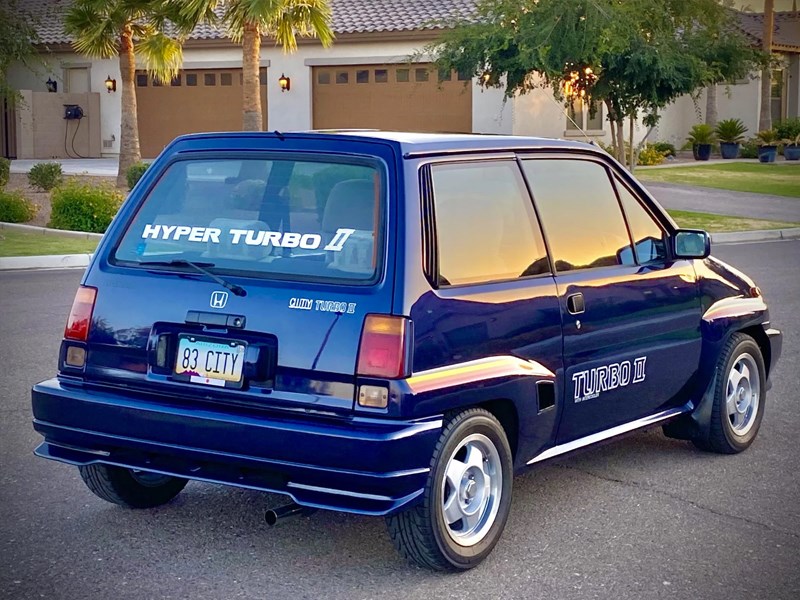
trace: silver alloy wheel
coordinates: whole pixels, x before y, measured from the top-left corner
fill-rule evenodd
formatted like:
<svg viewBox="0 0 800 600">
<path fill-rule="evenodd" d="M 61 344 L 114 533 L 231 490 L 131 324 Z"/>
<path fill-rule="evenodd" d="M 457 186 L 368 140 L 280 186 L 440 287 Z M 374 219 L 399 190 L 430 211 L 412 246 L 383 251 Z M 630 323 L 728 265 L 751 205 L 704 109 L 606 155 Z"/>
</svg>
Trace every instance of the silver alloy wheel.
<svg viewBox="0 0 800 600">
<path fill-rule="evenodd" d="M 726 410 L 733 432 L 738 436 L 745 436 L 754 425 L 758 412 L 760 400 L 760 377 L 757 363 L 751 354 L 744 353 L 738 356 L 728 375 L 726 391 Z"/>
<path fill-rule="evenodd" d="M 499 453 L 493 442 L 485 435 L 477 433 L 470 435 L 463 439 L 448 460 L 442 484 L 441 497 L 441 508 L 447 531 L 451 538 L 459 545 L 468 547 L 477 544 L 487 535 L 495 520 L 499 509 L 502 492 L 502 466 Z"/>
</svg>

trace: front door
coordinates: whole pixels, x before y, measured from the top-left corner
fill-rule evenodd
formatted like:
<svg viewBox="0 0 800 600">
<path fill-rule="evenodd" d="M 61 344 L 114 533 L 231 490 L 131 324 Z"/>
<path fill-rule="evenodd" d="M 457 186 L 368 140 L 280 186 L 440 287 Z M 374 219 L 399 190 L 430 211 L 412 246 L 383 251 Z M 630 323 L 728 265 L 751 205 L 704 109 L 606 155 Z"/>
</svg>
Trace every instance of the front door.
<svg viewBox="0 0 800 600">
<path fill-rule="evenodd" d="M 523 165 L 542 223 L 555 267 L 564 336 L 564 408 L 557 438 L 560 444 L 655 413 L 664 408 L 685 402 L 683 390 L 700 364 L 700 306 L 694 270 L 690 261 L 668 261 L 664 230 L 623 180 L 601 161 L 554 157 L 523 160 Z"/>
</svg>

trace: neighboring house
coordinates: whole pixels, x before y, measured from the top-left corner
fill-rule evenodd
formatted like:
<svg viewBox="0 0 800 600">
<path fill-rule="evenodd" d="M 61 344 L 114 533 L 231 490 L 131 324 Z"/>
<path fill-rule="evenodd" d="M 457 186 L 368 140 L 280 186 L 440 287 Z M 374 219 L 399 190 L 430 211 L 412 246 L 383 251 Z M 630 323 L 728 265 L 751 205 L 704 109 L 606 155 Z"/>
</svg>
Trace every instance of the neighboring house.
<svg viewBox="0 0 800 600">
<path fill-rule="evenodd" d="M 262 46 L 262 97 L 265 129 L 298 130 L 317 128 L 371 128 L 428 131 L 458 131 L 584 138 L 584 130 L 588 136 L 608 142 L 611 136 L 602 106 L 593 116 L 581 101 L 568 110 L 544 88 L 507 101 L 499 88 L 486 89 L 456 73 L 440 73 L 424 58 L 424 47 L 438 37 L 444 22 L 473 15 L 477 0 L 331 0 L 335 44 L 326 51 L 315 40 L 301 40 L 297 53 L 285 54 L 266 40 Z M 13 67 L 8 77 L 12 85 L 22 91 L 26 102 L 0 126 L 4 154 L 21 158 L 47 158 L 71 155 L 112 156 L 119 152 L 120 92 L 106 92 L 105 80 L 120 80 L 118 60 L 91 60 L 74 52 L 59 20 L 67 2 L 56 0 L 29 0 L 24 4 L 39 17 L 39 36 L 49 52 L 47 70 L 37 73 Z M 197 131 L 234 130 L 241 128 L 241 48 L 226 38 L 224 32 L 203 24 L 185 42 L 183 71 L 168 85 L 156 85 L 141 71 L 136 78 L 140 138 L 143 157 L 152 158 L 176 135 Z M 697 119 L 691 99 L 682 100 L 666 111 L 657 138 L 682 138 Z M 758 81 L 735 87 L 731 102 L 744 120 L 758 114 Z M 797 115 L 797 53 L 787 70 L 786 115 Z M 78 122 L 63 119 L 64 104 L 81 104 L 86 117 Z M 784 15 L 776 19 L 776 51 L 800 51 L 797 46 L 778 47 Z M 291 79 L 290 89 L 282 92 L 277 82 L 282 75 Z M 725 94 L 720 94 L 720 117 L 728 116 Z M 47 94 L 47 79 L 57 82 L 58 93 Z"/>
<path fill-rule="evenodd" d="M 774 33 L 772 49 L 780 64 L 772 70 L 771 112 L 773 123 L 788 118 L 800 116 L 800 12 L 795 11 L 775 12 Z M 761 100 L 761 73 L 753 73 L 749 78 L 719 85 L 717 95 L 718 119 L 741 118 L 749 130 L 748 136 L 756 135 L 758 129 Z M 706 95 L 704 90 L 697 98 L 683 97 L 666 109 L 655 133 L 655 139 L 674 142 L 679 148 L 685 141 L 686 135 L 693 124 L 703 122 L 705 117 Z M 764 15 L 760 13 L 738 13 L 739 27 L 754 46 L 762 47 Z"/>
</svg>

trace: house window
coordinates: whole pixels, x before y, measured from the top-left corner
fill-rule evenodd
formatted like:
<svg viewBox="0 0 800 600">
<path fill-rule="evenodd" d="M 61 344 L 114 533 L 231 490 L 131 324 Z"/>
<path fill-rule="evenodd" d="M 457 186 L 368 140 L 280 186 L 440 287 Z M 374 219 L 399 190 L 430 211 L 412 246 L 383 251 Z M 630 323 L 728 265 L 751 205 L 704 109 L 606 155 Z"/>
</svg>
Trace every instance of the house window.
<svg viewBox="0 0 800 600">
<path fill-rule="evenodd" d="M 223 86 L 232 86 L 232 74 L 230 73 L 221 73 L 220 76 L 220 85 Z"/>
<path fill-rule="evenodd" d="M 197 86 L 197 74 L 195 73 L 187 73 L 185 76 L 186 86 Z"/>
<path fill-rule="evenodd" d="M 465 71 L 458 71 L 457 77 L 458 81 L 468 81 L 472 78 L 470 73 Z"/>
<path fill-rule="evenodd" d="M 143 73 L 140 73 L 136 75 L 136 86 L 139 87 L 147 87 L 148 83 L 148 79 L 147 75 Z"/>
<path fill-rule="evenodd" d="M 361 84 L 369 83 L 369 70 L 356 70 L 356 83 Z"/>
<path fill-rule="evenodd" d="M 331 79 L 330 72 L 326 71 L 318 72 L 317 80 L 318 84 L 323 85 L 330 84 Z"/>
<path fill-rule="evenodd" d="M 785 72 L 781 69 L 772 70 L 771 85 L 771 95 L 770 100 L 771 116 L 773 123 L 784 119 L 786 115 L 785 112 L 786 105 L 785 98 L 786 94 L 785 77 Z"/>
<path fill-rule="evenodd" d="M 410 78 L 410 73 L 409 69 L 396 69 L 396 81 L 399 83 L 409 82 Z"/>
<path fill-rule="evenodd" d="M 216 74 L 214 73 L 208 73 L 204 74 L 204 85 L 207 86 L 215 86 L 216 84 Z"/>
<path fill-rule="evenodd" d="M 415 71 L 415 82 L 425 82 L 429 81 L 429 72 L 427 68 L 416 68 Z"/>
<path fill-rule="evenodd" d="M 336 73 L 336 84 L 348 84 L 349 82 L 349 73 L 345 71 L 341 71 Z"/>
<path fill-rule="evenodd" d="M 374 74 L 375 78 L 375 83 L 388 83 L 388 69 L 376 69 Z"/>
<path fill-rule="evenodd" d="M 599 101 L 592 102 L 582 98 L 575 98 L 568 108 L 568 116 L 566 120 L 566 129 L 569 131 L 599 131 L 604 129 L 604 125 L 602 111 L 602 103 Z"/>
<path fill-rule="evenodd" d="M 452 71 L 448 69 L 438 69 L 438 82 L 452 81 Z"/>
<path fill-rule="evenodd" d="M 182 75 L 177 75 L 171 80 L 170 85 L 173 87 L 180 87 L 182 83 L 181 76 Z"/>
</svg>

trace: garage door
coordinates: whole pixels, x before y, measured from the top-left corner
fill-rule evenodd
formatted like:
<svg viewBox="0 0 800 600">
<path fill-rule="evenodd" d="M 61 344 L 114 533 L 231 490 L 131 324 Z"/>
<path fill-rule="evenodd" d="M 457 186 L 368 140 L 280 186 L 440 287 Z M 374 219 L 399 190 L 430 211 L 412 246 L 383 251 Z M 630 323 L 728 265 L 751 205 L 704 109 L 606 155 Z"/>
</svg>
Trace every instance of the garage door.
<svg viewBox="0 0 800 600">
<path fill-rule="evenodd" d="M 386 130 L 440 132 L 472 132 L 472 91 L 468 77 L 461 77 L 454 72 L 439 72 L 431 64 L 399 65 L 329 66 L 313 68 L 313 126 L 318 129 L 355 128 L 374 128 Z"/>
<path fill-rule="evenodd" d="M 153 158 L 176 136 L 188 133 L 212 131 L 236 131 L 242 129 L 242 69 L 198 69 L 181 71 L 170 85 L 161 85 L 151 80 L 145 72 L 136 72 L 137 107 L 141 152 L 143 157 Z M 261 92 L 263 127 L 266 128 L 267 109 L 266 104 L 266 68 L 261 68 Z"/>
</svg>

